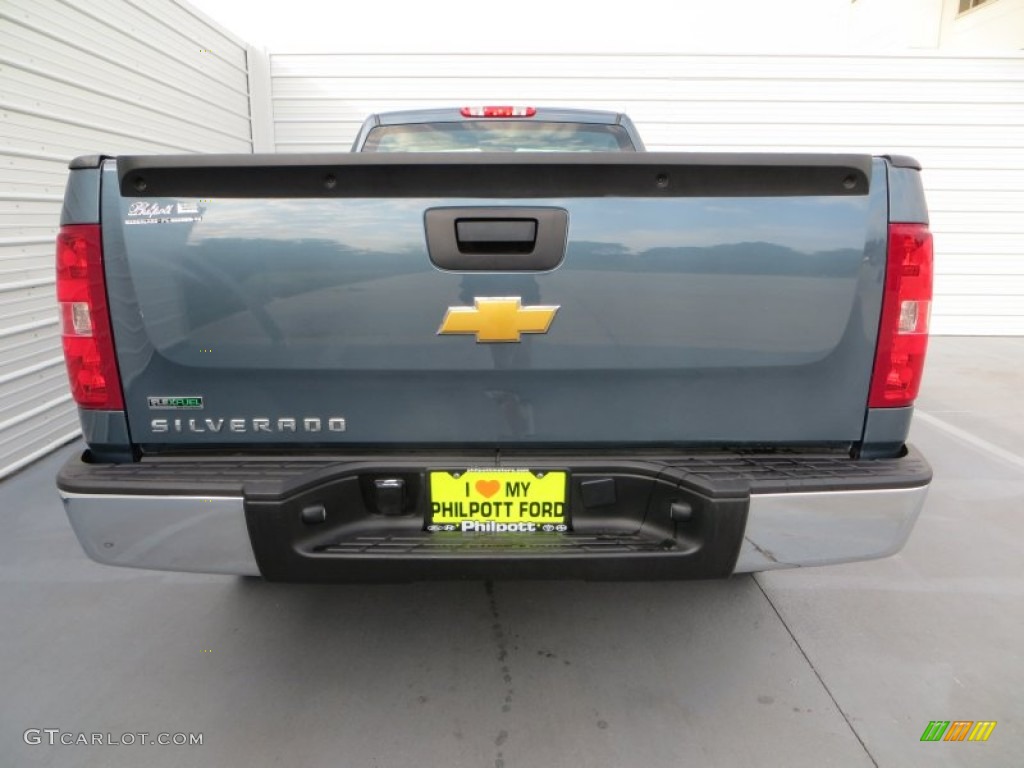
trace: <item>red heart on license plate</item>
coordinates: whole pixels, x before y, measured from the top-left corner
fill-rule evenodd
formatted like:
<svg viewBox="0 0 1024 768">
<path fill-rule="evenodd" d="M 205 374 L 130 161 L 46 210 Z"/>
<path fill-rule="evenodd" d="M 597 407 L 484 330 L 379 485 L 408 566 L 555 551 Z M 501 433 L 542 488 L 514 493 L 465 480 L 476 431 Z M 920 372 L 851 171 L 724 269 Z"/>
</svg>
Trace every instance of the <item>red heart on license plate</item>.
<svg viewBox="0 0 1024 768">
<path fill-rule="evenodd" d="M 496 480 L 478 480 L 475 485 L 477 491 L 486 498 L 490 498 L 496 494 L 500 489 L 500 481 Z"/>
</svg>

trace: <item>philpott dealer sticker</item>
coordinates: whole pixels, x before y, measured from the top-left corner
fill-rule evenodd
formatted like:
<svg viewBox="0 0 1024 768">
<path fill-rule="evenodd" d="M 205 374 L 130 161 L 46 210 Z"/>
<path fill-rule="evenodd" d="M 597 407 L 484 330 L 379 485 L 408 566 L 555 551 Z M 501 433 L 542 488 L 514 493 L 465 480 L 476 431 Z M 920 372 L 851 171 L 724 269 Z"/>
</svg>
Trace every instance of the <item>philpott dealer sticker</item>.
<svg viewBox="0 0 1024 768">
<path fill-rule="evenodd" d="M 201 221 L 203 211 L 196 202 L 135 201 L 129 205 L 125 225 L 192 223 Z"/>
</svg>

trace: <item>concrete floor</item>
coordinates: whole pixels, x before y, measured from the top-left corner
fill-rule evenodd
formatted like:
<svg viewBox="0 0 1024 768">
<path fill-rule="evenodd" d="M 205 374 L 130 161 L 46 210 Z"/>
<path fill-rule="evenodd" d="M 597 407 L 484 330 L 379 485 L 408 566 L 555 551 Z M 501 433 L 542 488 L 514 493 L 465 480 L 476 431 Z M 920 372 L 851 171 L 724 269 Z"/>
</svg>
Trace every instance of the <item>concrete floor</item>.
<svg viewBox="0 0 1024 768">
<path fill-rule="evenodd" d="M 905 552 L 888 560 L 705 582 L 639 584 L 478 582 L 365 587 L 277 585 L 236 578 L 131 571 L 93 564 L 80 551 L 52 486 L 55 470 L 78 446 L 69 446 L 0 485 L 0 766 L 458 766 L 666 766 L 1021 766 L 1024 755 L 1024 339 L 951 339 L 933 339 L 930 368 L 912 438 L 934 465 L 936 478 L 926 507 Z M 202 746 L 27 746 L 22 735 L 30 727 L 76 733 L 202 732 Z M 921 743 L 926 724 L 935 720 L 996 720 L 998 724 L 987 743 Z"/>
</svg>

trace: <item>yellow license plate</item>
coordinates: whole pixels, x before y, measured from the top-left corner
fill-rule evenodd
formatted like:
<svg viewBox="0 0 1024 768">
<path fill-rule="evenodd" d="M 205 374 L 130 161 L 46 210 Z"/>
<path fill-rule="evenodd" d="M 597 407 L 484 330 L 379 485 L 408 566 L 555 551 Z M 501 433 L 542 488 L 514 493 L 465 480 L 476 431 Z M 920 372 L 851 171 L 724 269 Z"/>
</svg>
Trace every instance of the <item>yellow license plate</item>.
<svg viewBox="0 0 1024 768">
<path fill-rule="evenodd" d="M 566 503 L 567 472 L 562 471 L 538 472 L 527 470 L 471 470 L 462 471 L 436 471 L 430 473 L 431 512 L 426 523 L 427 530 L 493 533 L 563 532 L 570 529 Z"/>
</svg>

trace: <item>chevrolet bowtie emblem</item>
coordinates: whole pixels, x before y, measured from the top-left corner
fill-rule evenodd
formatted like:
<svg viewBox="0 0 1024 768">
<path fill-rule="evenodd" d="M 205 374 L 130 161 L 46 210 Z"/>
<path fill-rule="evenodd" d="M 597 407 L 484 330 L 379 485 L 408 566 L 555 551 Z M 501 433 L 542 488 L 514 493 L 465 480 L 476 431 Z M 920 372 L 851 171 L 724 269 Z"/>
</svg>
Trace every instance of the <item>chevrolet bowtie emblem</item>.
<svg viewBox="0 0 1024 768">
<path fill-rule="evenodd" d="M 519 342 L 522 333 L 547 333 L 559 306 L 537 306 L 523 307 L 519 297 L 501 297 L 497 298 L 475 298 L 473 307 L 449 307 L 437 334 L 475 334 L 477 342 Z"/>
</svg>

